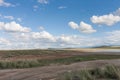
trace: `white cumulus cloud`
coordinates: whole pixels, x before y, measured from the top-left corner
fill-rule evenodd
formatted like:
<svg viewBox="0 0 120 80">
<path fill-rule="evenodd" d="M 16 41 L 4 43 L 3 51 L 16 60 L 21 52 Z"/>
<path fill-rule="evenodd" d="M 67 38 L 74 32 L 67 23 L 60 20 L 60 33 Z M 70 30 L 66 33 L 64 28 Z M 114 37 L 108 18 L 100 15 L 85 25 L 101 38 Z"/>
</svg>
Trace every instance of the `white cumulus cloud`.
<svg viewBox="0 0 120 80">
<path fill-rule="evenodd" d="M 84 33 L 92 33 L 97 31 L 95 30 L 94 30 L 92 26 L 82 21 L 81 23 L 80 21 L 80 25 L 79 30 Z"/>
<path fill-rule="evenodd" d="M 14 21 L 8 23 L 0 22 L 0 29 L 8 32 L 30 32 L 30 28 L 26 27 L 24 27 Z"/>
<path fill-rule="evenodd" d="M 76 23 L 72 21 L 67 24 L 73 29 L 78 29 L 79 27 L 80 26 Z"/>
<path fill-rule="evenodd" d="M 36 49 L 45 48 L 65 48 L 69 47 L 70 48 L 75 47 L 73 48 L 78 47 L 91 47 L 105 45 L 120 45 L 120 40 L 119 33 L 120 35 L 120 30 L 105 33 L 105 35 L 103 36 L 94 37 L 90 36 L 74 35 L 64 35 L 64 34 L 62 35 L 54 36 L 48 32 L 44 30 L 43 31 L 37 32 L 31 32 L 27 33 L 21 32 L 23 33 L 17 33 L 5 34 L 5 35 L 10 37 L 8 39 L 0 38 L 0 45 L 1 43 L 0 49 L 34 49 L 38 48 Z"/>
<path fill-rule="evenodd" d="M 46 31 L 42 31 L 40 32 L 32 32 L 32 35 L 31 35 L 33 39 L 35 39 L 46 40 L 46 39 L 51 41 L 55 41 L 55 38 L 52 36 L 54 35 L 52 35 Z"/>
<path fill-rule="evenodd" d="M 108 14 L 108 15 L 97 16 L 93 16 L 91 17 L 91 21 L 95 24 L 104 25 L 111 26 L 118 22 L 120 22 L 120 16 L 117 16 L 112 14 Z"/>
<path fill-rule="evenodd" d="M 97 31 L 95 29 L 94 30 L 92 26 L 82 21 L 80 23 L 80 25 L 79 25 L 76 23 L 72 21 L 68 23 L 69 26 L 74 29 L 78 30 L 83 33 L 93 33 Z"/>
</svg>

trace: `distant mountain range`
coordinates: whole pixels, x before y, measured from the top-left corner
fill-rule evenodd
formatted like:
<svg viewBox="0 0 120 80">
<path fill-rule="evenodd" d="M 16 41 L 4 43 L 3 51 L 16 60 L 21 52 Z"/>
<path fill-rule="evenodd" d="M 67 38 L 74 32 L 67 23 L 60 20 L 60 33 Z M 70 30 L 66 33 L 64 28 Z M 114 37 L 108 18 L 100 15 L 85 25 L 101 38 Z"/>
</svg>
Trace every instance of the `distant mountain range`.
<svg viewBox="0 0 120 80">
<path fill-rule="evenodd" d="M 120 49 L 120 46 L 109 46 L 103 45 L 105 46 L 101 46 L 91 47 L 94 48 L 105 48 L 116 49 Z"/>
</svg>

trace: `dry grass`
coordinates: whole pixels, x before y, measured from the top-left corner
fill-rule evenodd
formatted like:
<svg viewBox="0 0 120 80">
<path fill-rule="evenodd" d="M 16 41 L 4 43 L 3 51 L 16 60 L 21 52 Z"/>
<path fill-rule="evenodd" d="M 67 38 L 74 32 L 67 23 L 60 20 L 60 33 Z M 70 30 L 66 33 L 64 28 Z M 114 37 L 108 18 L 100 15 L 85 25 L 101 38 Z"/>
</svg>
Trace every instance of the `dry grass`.
<svg viewBox="0 0 120 80">
<path fill-rule="evenodd" d="M 103 68 L 98 68 L 91 70 L 86 70 L 76 71 L 72 72 L 74 71 L 70 72 L 67 72 L 63 74 L 61 75 L 63 76 L 58 76 L 60 77 L 56 80 L 120 80 L 120 68 L 117 67 L 113 65 L 108 65 Z"/>
</svg>

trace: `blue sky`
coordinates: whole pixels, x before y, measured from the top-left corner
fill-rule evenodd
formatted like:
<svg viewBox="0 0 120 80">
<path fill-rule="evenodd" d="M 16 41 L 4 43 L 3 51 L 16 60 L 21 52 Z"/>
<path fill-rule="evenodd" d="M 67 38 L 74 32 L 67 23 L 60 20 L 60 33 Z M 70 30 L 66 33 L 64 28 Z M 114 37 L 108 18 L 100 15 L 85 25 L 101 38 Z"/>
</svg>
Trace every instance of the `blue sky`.
<svg viewBox="0 0 120 80">
<path fill-rule="evenodd" d="M 120 1 L 118 0 L 101 1 L 99 0 L 48 0 L 0 0 L 0 49 L 19 49 L 48 48 L 54 48 L 75 47 L 88 47 L 104 45 L 120 45 L 120 36 L 119 38 L 120 30 Z"/>
</svg>

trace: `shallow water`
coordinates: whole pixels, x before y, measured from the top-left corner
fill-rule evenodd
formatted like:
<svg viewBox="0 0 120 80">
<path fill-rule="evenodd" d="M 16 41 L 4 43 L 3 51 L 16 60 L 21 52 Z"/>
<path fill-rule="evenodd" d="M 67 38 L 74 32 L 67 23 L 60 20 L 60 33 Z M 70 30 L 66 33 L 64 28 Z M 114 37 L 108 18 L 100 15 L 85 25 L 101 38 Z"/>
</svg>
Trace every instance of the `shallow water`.
<svg viewBox="0 0 120 80">
<path fill-rule="evenodd" d="M 97 50 L 97 52 L 120 52 L 120 49 L 109 49 L 107 50 Z"/>
</svg>

